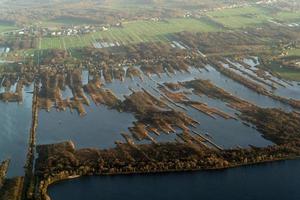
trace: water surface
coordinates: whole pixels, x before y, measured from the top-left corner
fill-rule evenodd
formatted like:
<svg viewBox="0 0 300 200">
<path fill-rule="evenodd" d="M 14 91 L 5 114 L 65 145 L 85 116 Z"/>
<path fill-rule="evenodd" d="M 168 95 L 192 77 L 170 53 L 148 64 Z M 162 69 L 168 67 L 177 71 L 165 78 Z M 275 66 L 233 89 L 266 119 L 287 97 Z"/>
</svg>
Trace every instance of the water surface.
<svg viewBox="0 0 300 200">
<path fill-rule="evenodd" d="M 49 188 L 49 194 L 52 200 L 67 200 L 65 199 L 80 200 L 86 199 L 91 200 L 131 200 L 136 199 L 151 200 L 155 199 L 168 200 L 184 200 L 182 199 L 195 200 L 201 199 L 208 200 L 281 200 L 285 199 L 290 200 L 300 200 L 300 192 L 299 188 L 300 182 L 300 160 L 294 161 L 284 161 L 262 165 L 250 166 L 219 171 L 182 173 L 174 173 L 143 175 L 134 175 L 114 176 L 84 177 L 59 183 Z"/>
<path fill-rule="evenodd" d="M 31 122 L 31 112 L 32 98 L 32 94 L 26 93 L 32 91 L 32 86 L 30 87 L 25 87 L 23 96 L 24 100 L 22 104 L 14 103 L 4 103 L 0 101 L 0 160 L 11 159 L 11 161 L 8 173 L 8 177 L 17 176 L 23 175 L 23 168 L 25 161 L 27 150 L 27 144 L 29 137 L 29 133 Z"/>
</svg>

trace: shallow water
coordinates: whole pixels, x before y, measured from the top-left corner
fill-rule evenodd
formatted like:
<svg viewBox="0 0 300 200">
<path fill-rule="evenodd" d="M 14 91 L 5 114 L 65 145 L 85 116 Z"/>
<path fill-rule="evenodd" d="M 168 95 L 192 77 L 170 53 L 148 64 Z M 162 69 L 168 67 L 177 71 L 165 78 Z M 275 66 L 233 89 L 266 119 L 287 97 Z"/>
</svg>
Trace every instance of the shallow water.
<svg viewBox="0 0 300 200">
<path fill-rule="evenodd" d="M 115 141 L 124 141 L 120 133 L 124 132 L 129 133 L 128 129 L 136 119 L 132 113 L 118 113 L 117 111 L 108 109 L 106 106 L 102 105 L 98 107 L 92 103 L 92 107 L 86 107 L 87 115 L 80 118 L 76 112 L 72 114 L 67 110 L 66 112 L 60 112 L 52 111 L 49 113 L 41 110 L 38 131 L 38 143 L 42 144 L 59 142 L 67 140 L 73 140 L 78 147 L 97 147 L 106 148 L 113 147 Z M 250 145 L 261 147 L 271 145 L 271 142 L 263 138 L 259 132 L 253 128 L 245 125 L 240 121 L 232 119 L 226 120 L 220 117 L 212 118 L 192 108 L 186 107 L 187 111 L 173 105 L 169 105 L 175 109 L 186 112 L 191 117 L 201 123 L 196 128 L 191 129 L 200 133 L 209 134 L 214 142 L 225 148 L 232 148 L 237 146 L 246 147 Z M 138 78 L 131 79 L 127 78 L 122 82 L 116 79 L 111 83 L 106 83 L 104 87 L 110 89 L 122 100 L 124 100 L 124 95 L 131 95 L 130 88 L 134 90 L 141 90 L 143 87 L 156 97 L 160 98 L 161 94 L 157 92 L 156 88 L 165 82 L 182 82 L 192 80 L 199 77 L 209 79 L 218 86 L 227 90 L 236 91 L 240 92 L 245 87 L 237 83 L 220 74 L 209 66 L 209 72 L 205 71 L 200 71 L 194 68 L 190 68 L 190 73 L 178 73 L 171 77 L 166 74 L 162 74 L 161 77 L 152 74 L 151 78 L 144 76 L 143 81 Z M 188 95 L 191 99 L 206 103 L 210 106 L 221 110 L 234 116 L 237 111 L 230 108 L 222 101 L 204 96 L 200 97 L 192 94 Z M 277 107 L 289 109 L 289 107 L 262 95 L 259 95 L 259 100 L 263 99 L 264 102 L 257 101 L 257 94 L 248 89 L 243 93 L 247 100 L 254 99 L 256 103 L 265 105 L 267 107 Z M 149 135 L 159 142 L 174 141 L 176 134 L 162 134 L 158 136 L 152 133 Z M 88 74 L 84 71 L 83 75 L 84 85 L 88 80 Z M 64 96 L 71 96 L 69 90 L 65 90 Z M 150 143 L 147 141 L 135 142 L 138 143 Z M 181 130 L 177 129 L 177 133 L 181 133 Z M 226 84 L 221 83 L 226 80 Z"/>
<path fill-rule="evenodd" d="M 49 189 L 49 194 L 52 200 L 67 200 L 65 199 L 80 200 L 86 199 L 91 200 L 123 200 L 136 199 L 151 200 L 155 199 L 172 200 L 180 200 L 184 199 L 195 200 L 199 199 L 212 200 L 228 200 L 232 199 L 245 200 L 257 200 L 261 199 L 268 200 L 281 200 L 285 199 L 292 200 L 300 200 L 300 192 L 299 188 L 300 182 L 300 160 L 294 161 L 286 161 L 224 170 L 216 171 L 190 172 L 141 175 L 108 176 L 86 177 L 62 182 L 52 186 Z"/>
<path fill-rule="evenodd" d="M 269 97 L 262 95 L 259 94 L 236 82 L 225 76 L 221 74 L 213 68 L 209 66 L 209 72 L 203 71 L 204 72 L 199 75 L 199 78 L 211 80 L 215 85 L 229 92 L 235 96 L 237 96 L 263 108 L 278 108 L 282 109 L 286 111 L 290 111 L 293 110 L 290 106 L 282 103 L 278 101 L 274 100 Z"/>
<path fill-rule="evenodd" d="M 81 118 L 76 112 L 72 113 L 68 110 L 65 112 L 58 112 L 53 109 L 52 112 L 40 111 L 39 116 L 39 123 L 37 131 L 37 144 L 44 144 L 60 142 L 72 139 L 78 148 L 92 147 L 101 148 L 109 148 L 115 146 L 115 141 L 125 141 L 120 133 L 124 132 L 129 133 L 128 129 L 136 119 L 132 113 L 120 113 L 115 110 L 109 109 L 103 105 L 97 106 L 91 101 L 91 107 L 86 107 L 87 115 Z M 129 95 L 131 92 L 129 88 L 136 90 L 144 88 L 157 97 L 162 97 L 154 88 L 165 82 L 181 82 L 195 79 L 196 78 L 209 79 L 218 86 L 230 92 L 262 107 L 272 107 L 281 108 L 288 111 L 292 110 L 290 107 L 279 102 L 258 94 L 252 91 L 224 76 L 211 67 L 207 66 L 209 71 L 190 68 L 190 73 L 178 73 L 171 77 L 164 73 L 159 77 L 153 74 L 150 79 L 144 75 L 144 82 L 137 78 L 132 79 L 127 78 L 122 82 L 118 80 L 105 84 L 105 88 L 112 89 L 120 99 L 124 100 L 124 95 Z M 0 126 L 1 130 L 0 151 L 0 159 L 12 158 L 9 176 L 22 175 L 27 148 L 28 133 L 30 127 L 32 94 L 24 93 L 25 100 L 21 106 L 15 103 L 0 103 Z M 261 146 L 266 146 L 272 143 L 264 139 L 259 132 L 239 121 L 233 120 L 228 120 L 218 117 L 214 119 L 192 108 L 187 108 L 187 114 L 200 122 L 195 131 L 205 134 L 209 134 L 214 142 L 225 148 L 230 148 L 238 146 L 247 147 L 248 145 Z M 234 115 L 237 111 L 230 108 L 223 102 L 219 100 L 209 98 L 205 96 L 201 97 L 191 94 L 188 96 L 193 100 L 197 100 L 224 111 L 229 114 Z M 161 142 L 172 141 L 176 138 L 176 134 L 162 134 L 158 136 L 151 133 L 150 135 L 157 141 Z M 62 92 L 63 98 L 72 97 L 72 91 L 68 88 Z M 85 70 L 82 75 L 84 84 L 88 83 L 88 74 Z M 24 89 L 26 91 L 32 91 L 32 87 Z M 150 141 L 142 141 L 136 143 L 147 143 Z M 171 106 L 177 109 L 183 111 L 183 110 L 175 106 Z M 0 87 L 0 91 L 5 90 Z M 177 133 L 182 132 L 177 129 Z"/>
<path fill-rule="evenodd" d="M 265 73 L 270 77 L 271 80 L 272 80 L 278 83 L 280 84 L 278 84 L 274 83 L 274 85 L 275 87 L 276 85 L 276 89 L 274 90 L 268 89 L 271 91 L 276 95 L 281 96 L 288 98 L 292 98 L 298 100 L 300 100 L 300 85 L 298 85 L 298 83 L 294 81 L 283 81 L 273 76 L 268 72 Z M 245 68 L 239 64 L 235 63 L 232 63 L 244 71 L 270 84 L 273 84 L 273 83 L 272 81 L 266 80 L 263 79 L 259 77 L 254 73 L 252 71 Z M 246 61 L 245 63 L 249 64 L 253 70 L 258 70 L 258 68 L 256 68 L 256 64 L 250 62 L 250 63 Z M 247 78 L 253 80 L 251 81 L 257 82 L 238 71 L 231 69 L 232 70 L 241 75 Z M 264 85 L 266 89 L 268 86 Z M 256 82 L 259 84 L 262 84 L 260 83 Z"/>
<path fill-rule="evenodd" d="M 233 119 L 229 119 L 227 120 L 220 117 L 216 117 L 216 120 L 195 110 L 189 107 L 189 115 L 193 118 L 200 122 L 200 125 L 197 125 L 197 127 L 191 129 L 200 133 L 209 134 L 213 141 L 224 148 L 231 148 L 239 146 L 242 147 L 247 147 L 250 145 L 261 147 L 271 145 L 273 143 L 263 138 L 259 132 L 255 129 L 245 125 L 241 122 Z"/>
<path fill-rule="evenodd" d="M 37 140 L 38 144 L 44 144 L 55 143 L 70 140 L 72 140 L 78 148 L 94 147 L 101 148 L 108 148 L 113 147 L 115 141 L 124 141 L 120 133 L 124 132 L 128 132 L 127 128 L 130 127 L 135 119 L 133 115 L 129 113 L 119 113 L 118 111 L 109 109 L 105 106 L 102 105 L 97 107 L 93 103 L 90 107 L 86 107 L 87 115 L 81 118 L 76 112 L 72 113 L 68 110 L 65 112 L 58 112 L 54 111 L 48 112 L 44 111 L 40 111 L 39 116 L 39 125 L 37 131 Z"/>
</svg>

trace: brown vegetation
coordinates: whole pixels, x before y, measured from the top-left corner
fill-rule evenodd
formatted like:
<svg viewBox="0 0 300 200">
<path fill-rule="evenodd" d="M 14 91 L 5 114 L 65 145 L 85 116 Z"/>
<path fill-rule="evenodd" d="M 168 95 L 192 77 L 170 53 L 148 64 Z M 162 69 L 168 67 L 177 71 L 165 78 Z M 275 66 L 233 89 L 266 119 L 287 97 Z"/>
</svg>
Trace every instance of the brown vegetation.
<svg viewBox="0 0 300 200">
<path fill-rule="evenodd" d="M 196 150 L 193 146 L 199 144 L 194 140 L 193 145 L 185 143 L 170 143 L 133 146 L 129 144 L 123 144 L 119 143 L 116 148 L 107 150 L 89 149 L 84 149 L 76 150 L 71 142 L 52 145 L 37 146 L 39 156 L 36 165 L 36 174 L 40 179 L 38 193 L 38 199 L 44 200 L 47 196 L 47 189 L 49 185 L 57 181 L 65 179 L 73 176 L 134 173 L 162 172 L 173 171 L 201 170 L 208 169 L 220 169 L 242 165 L 292 158 L 296 157 L 300 155 L 299 146 L 287 145 L 273 146 L 265 148 L 234 149 L 230 150 L 218 151 L 199 145 Z"/>
</svg>

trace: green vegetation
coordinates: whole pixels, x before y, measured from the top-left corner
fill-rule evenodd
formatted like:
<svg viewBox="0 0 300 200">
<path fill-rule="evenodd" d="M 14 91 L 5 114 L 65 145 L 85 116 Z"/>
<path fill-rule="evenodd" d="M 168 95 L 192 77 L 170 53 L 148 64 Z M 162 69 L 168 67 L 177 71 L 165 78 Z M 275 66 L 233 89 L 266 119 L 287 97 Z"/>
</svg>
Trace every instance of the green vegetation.
<svg viewBox="0 0 300 200">
<path fill-rule="evenodd" d="M 288 56 L 300 56 L 300 48 L 295 48 L 297 49 L 293 49 L 289 51 L 288 52 Z"/>
<path fill-rule="evenodd" d="M 279 20 L 282 21 L 297 22 L 299 22 L 300 20 L 300 12 L 281 12 L 277 13 L 274 17 L 274 18 Z"/>
<path fill-rule="evenodd" d="M 299 81 L 300 81 L 300 70 L 298 69 L 294 69 L 286 67 L 278 66 L 277 64 L 273 64 L 271 67 L 271 70 L 277 73 L 283 78 L 288 80 Z"/>
<path fill-rule="evenodd" d="M 228 9 L 220 10 L 209 12 L 206 14 L 213 20 L 219 23 L 228 28 L 243 28 L 243 27 L 255 25 L 263 23 L 267 21 L 267 20 L 271 18 L 269 17 L 270 11 L 267 9 L 262 8 L 258 7 L 251 6 L 249 7 L 232 8 Z"/>
<path fill-rule="evenodd" d="M 298 12 L 283 12 L 273 13 L 275 12 L 265 8 L 253 6 L 249 7 L 232 8 L 208 12 L 207 14 L 210 18 L 218 23 L 219 23 L 228 28 L 241 28 L 245 27 L 258 25 L 269 21 L 270 20 L 278 20 L 284 22 L 299 22 L 300 18 L 300 13 Z"/>
<path fill-rule="evenodd" d="M 93 24 L 97 24 L 97 21 L 90 19 L 83 18 L 77 17 L 60 17 L 50 20 L 41 22 L 42 26 L 49 27 L 60 27 L 64 25 L 76 25 Z"/>
<path fill-rule="evenodd" d="M 15 25 L 7 23 L 1 23 L 0 21 L 0 33 L 3 33 L 9 31 L 16 30 L 17 28 Z"/>
<path fill-rule="evenodd" d="M 262 16 L 227 16 L 229 17 L 224 17 L 215 19 L 213 19 L 219 23 L 223 24 L 224 27 L 231 28 L 240 28 L 252 26 L 259 24 L 260 24 L 267 21 L 267 18 Z"/>
<path fill-rule="evenodd" d="M 263 8 L 251 6 L 252 7 L 244 7 L 234 8 L 219 10 L 208 12 L 207 14 L 213 17 L 219 18 L 223 17 L 236 16 L 245 15 L 249 14 L 254 15 L 264 15 L 269 14 L 269 10 Z"/>
<path fill-rule="evenodd" d="M 218 31 L 218 28 L 203 21 L 194 19 L 171 19 L 167 21 L 161 21 L 157 22 L 153 21 L 136 21 L 125 23 L 123 24 L 124 28 L 112 28 L 107 31 L 101 31 L 85 35 L 79 36 L 69 36 L 46 38 L 42 39 L 39 45 L 40 49 L 66 49 L 78 47 L 90 46 L 97 41 L 102 42 L 125 44 L 145 42 L 158 41 L 168 41 L 168 34 L 184 31 L 197 32 L 205 32 Z"/>
<path fill-rule="evenodd" d="M 278 74 L 282 75 L 280 76 L 282 77 L 289 80 L 300 81 L 300 72 L 296 73 L 298 72 L 282 72 Z"/>
</svg>

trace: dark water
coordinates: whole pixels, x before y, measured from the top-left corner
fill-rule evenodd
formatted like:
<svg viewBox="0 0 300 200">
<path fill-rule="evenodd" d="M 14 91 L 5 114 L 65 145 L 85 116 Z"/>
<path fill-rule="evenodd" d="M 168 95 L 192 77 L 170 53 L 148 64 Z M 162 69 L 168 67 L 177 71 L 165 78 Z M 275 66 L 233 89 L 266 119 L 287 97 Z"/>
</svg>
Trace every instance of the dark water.
<svg viewBox="0 0 300 200">
<path fill-rule="evenodd" d="M 93 177 L 86 177 L 62 182 L 49 188 L 49 194 L 52 200 L 122 200 L 133 200 L 137 199 L 150 200 L 158 199 L 167 200 L 196 200 L 200 199 L 209 200 L 300 200 L 300 160 L 295 161 L 286 161 L 262 165 L 250 166 L 220 171 L 181 173 L 158 174 L 148 175 L 137 175 Z"/>
</svg>

